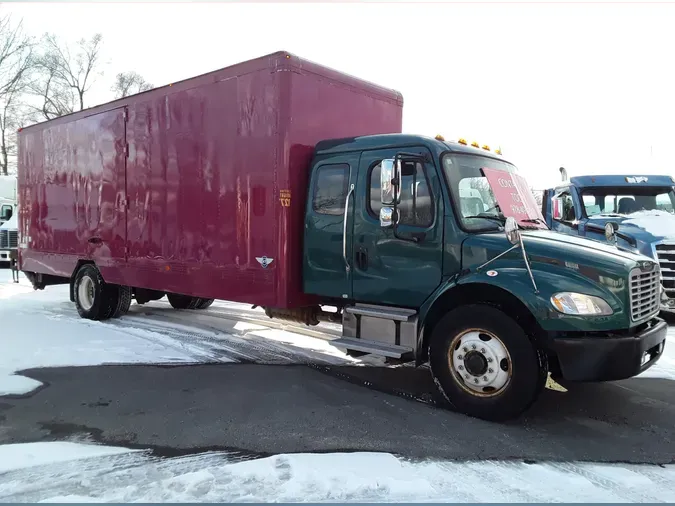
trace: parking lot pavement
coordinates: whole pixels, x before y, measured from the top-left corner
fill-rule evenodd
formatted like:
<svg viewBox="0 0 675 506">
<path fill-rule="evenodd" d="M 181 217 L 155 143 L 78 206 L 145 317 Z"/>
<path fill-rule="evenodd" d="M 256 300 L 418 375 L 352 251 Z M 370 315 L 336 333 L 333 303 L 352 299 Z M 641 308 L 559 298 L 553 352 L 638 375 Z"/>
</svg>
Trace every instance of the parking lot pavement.
<svg viewBox="0 0 675 506">
<path fill-rule="evenodd" d="M 433 386 L 425 369 L 329 366 L 327 373 L 302 365 L 258 365 L 240 364 L 72 367 L 23 371 L 24 375 L 44 383 L 44 388 L 22 398 L 0 398 L 0 443 L 59 440 L 87 435 L 107 444 L 155 449 L 159 455 L 185 454 L 212 449 L 236 450 L 255 455 L 282 453 L 357 450 L 388 452 L 413 458 L 474 459 L 515 459 L 527 461 L 593 461 L 598 462 L 671 463 L 675 454 L 675 406 L 672 380 L 639 378 L 608 384 L 577 385 L 565 393 L 546 390 L 537 404 L 523 418 L 504 424 L 487 423 L 404 397 L 432 400 Z M 400 396 L 384 392 L 398 390 Z"/>
</svg>

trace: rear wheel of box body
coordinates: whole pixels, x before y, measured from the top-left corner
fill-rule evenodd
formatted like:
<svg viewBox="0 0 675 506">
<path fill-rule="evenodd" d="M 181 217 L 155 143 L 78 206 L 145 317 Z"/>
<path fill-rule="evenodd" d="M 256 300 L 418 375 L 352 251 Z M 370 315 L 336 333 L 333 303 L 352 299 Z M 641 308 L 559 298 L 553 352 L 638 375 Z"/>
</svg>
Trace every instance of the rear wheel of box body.
<svg viewBox="0 0 675 506">
<path fill-rule="evenodd" d="M 514 320 L 498 309 L 485 305 L 476 304 L 459 307 L 446 314 L 433 329 L 429 346 L 430 367 L 435 383 L 448 402 L 460 411 L 468 415 L 492 421 L 502 421 L 517 417 L 531 406 L 545 386 L 548 372 L 546 355 Z"/>
<path fill-rule="evenodd" d="M 111 315 L 111 318 L 118 318 L 124 315 L 129 311 L 131 303 L 132 297 L 132 291 L 131 287 L 120 285 L 115 285 L 114 288 L 117 288 L 117 303 L 113 312 Z"/>
<path fill-rule="evenodd" d="M 209 308 L 213 303 L 215 299 L 206 299 L 200 298 L 196 308 L 197 309 L 201 310 Z"/>
<path fill-rule="evenodd" d="M 196 309 L 197 304 L 199 303 L 201 299 L 196 297 L 192 297 L 185 295 L 170 293 L 166 295 L 172 307 L 176 309 Z"/>
<path fill-rule="evenodd" d="M 106 320 L 113 314 L 117 307 L 118 303 L 118 286 L 106 284 L 97 268 L 91 264 L 84 264 L 77 272 L 73 283 L 74 287 L 73 291 L 76 307 L 80 316 L 83 318 L 94 320 Z"/>
</svg>

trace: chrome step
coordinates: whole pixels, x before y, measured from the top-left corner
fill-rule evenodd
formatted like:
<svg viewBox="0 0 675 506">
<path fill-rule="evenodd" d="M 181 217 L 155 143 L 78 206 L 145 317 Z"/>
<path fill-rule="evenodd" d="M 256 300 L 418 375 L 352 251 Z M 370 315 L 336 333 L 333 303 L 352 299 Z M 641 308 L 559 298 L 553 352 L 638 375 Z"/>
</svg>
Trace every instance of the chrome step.
<svg viewBox="0 0 675 506">
<path fill-rule="evenodd" d="M 412 318 L 417 315 L 417 311 L 403 308 L 391 308 L 384 306 L 367 305 L 363 304 L 358 304 L 355 306 L 349 306 L 344 309 L 345 312 L 350 314 L 384 319 L 403 322 L 408 322 Z"/>
<path fill-rule="evenodd" d="M 343 337 L 330 340 L 331 345 L 349 350 L 358 351 L 391 358 L 399 359 L 408 358 L 412 358 L 413 350 L 408 347 L 360 339 L 358 338 Z"/>
</svg>

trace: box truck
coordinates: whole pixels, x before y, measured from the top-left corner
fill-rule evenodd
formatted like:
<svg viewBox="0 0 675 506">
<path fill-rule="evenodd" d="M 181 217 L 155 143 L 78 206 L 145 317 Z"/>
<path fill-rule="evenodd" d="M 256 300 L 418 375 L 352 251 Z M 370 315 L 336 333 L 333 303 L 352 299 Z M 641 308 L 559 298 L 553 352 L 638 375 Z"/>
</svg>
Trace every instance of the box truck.
<svg viewBox="0 0 675 506">
<path fill-rule="evenodd" d="M 262 306 L 269 317 L 314 325 L 324 320 L 342 322 L 343 334 L 334 344 L 353 353 L 371 353 L 420 366 L 427 363 L 439 390 L 457 410 L 484 419 L 505 420 L 524 412 L 543 390 L 548 374 L 569 380 L 602 381 L 632 377 L 654 364 L 664 351 L 667 326 L 659 317 L 660 268 L 653 259 L 604 244 L 549 231 L 517 167 L 485 146 L 401 133 L 403 99 L 398 93 L 285 53 L 280 52 L 26 128 L 19 133 L 19 266 L 37 290 L 53 284 L 70 284 L 70 296 L 82 318 L 105 320 L 126 314 L 132 300 L 143 303 L 166 296 L 175 309 L 204 310 L 215 298 Z M 479 198 L 465 188 L 480 188 L 480 207 L 462 201 Z"/>
</svg>

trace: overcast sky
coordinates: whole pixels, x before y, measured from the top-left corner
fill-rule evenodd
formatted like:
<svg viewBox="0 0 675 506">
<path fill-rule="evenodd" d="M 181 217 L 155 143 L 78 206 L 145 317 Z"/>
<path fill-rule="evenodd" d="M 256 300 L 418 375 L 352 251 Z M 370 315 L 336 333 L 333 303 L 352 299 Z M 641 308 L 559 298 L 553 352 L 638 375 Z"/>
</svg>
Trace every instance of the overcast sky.
<svg viewBox="0 0 675 506">
<path fill-rule="evenodd" d="M 571 176 L 586 173 L 674 174 L 672 150 L 675 137 L 675 72 L 673 68 L 675 41 L 675 5 L 631 4 L 413 4 L 169 3 L 122 4 L 108 3 L 3 3 L 1 10 L 23 20 L 27 31 L 38 36 L 47 30 L 72 41 L 101 31 L 105 42 L 106 75 L 97 82 L 87 105 L 108 101 L 113 77 L 118 71 L 135 70 L 155 85 L 166 84 L 281 49 L 402 92 L 404 99 L 404 131 L 433 136 L 440 132 L 448 139 L 466 138 L 494 147 L 501 146 L 505 157 L 516 163 L 534 187 L 542 188 L 559 180 L 558 166 L 565 166 Z"/>
</svg>

